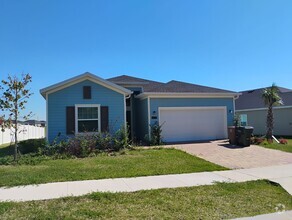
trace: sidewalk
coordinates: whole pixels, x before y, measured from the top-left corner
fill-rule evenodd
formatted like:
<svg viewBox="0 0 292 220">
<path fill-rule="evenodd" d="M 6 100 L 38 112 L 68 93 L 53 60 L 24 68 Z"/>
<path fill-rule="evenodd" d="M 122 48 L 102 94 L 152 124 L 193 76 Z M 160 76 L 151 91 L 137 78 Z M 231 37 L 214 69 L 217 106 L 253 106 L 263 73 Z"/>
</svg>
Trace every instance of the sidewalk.
<svg viewBox="0 0 292 220">
<path fill-rule="evenodd" d="M 279 212 L 268 214 L 260 215 L 251 217 L 247 217 L 234 219 L 235 220 L 291 220 L 292 218 L 292 211 L 287 211 L 285 212 Z"/>
<path fill-rule="evenodd" d="M 0 201 L 26 201 L 52 199 L 70 196 L 79 196 L 94 192 L 132 192 L 141 190 L 145 190 L 167 188 L 186 187 L 204 185 L 210 185 L 216 182 L 242 182 L 261 179 L 267 179 L 281 184 L 284 189 L 292 195 L 292 164 L 284 165 L 268 167 L 245 169 L 222 171 L 207 172 L 184 174 L 179 174 L 141 177 L 127 178 L 106 179 L 98 180 L 79 181 L 50 183 L 44 184 L 23 186 L 8 188 L 0 188 Z"/>
</svg>

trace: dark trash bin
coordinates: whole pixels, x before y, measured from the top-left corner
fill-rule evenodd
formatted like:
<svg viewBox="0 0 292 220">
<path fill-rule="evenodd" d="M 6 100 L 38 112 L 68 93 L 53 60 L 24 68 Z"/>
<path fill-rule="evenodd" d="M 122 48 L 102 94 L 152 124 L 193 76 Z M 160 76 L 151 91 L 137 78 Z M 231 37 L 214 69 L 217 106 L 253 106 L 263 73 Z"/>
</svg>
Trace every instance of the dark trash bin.
<svg viewBox="0 0 292 220">
<path fill-rule="evenodd" d="M 236 127 L 234 126 L 229 126 L 228 129 L 228 135 L 229 143 L 233 145 L 236 145 L 237 144 L 236 137 Z"/>
<path fill-rule="evenodd" d="M 245 146 L 250 146 L 251 142 L 251 136 L 253 132 L 254 128 L 249 126 L 240 126 L 242 127 L 237 127 L 236 132 L 237 140 L 237 144 L 240 146 L 247 147 Z"/>
</svg>

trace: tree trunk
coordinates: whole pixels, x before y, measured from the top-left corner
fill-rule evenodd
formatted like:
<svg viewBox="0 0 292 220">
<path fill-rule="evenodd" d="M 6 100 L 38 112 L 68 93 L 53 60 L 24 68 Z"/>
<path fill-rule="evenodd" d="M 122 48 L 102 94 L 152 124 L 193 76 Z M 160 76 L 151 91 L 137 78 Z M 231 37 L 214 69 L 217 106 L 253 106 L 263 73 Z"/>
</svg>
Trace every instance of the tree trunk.
<svg viewBox="0 0 292 220">
<path fill-rule="evenodd" d="M 15 128 L 15 138 L 14 153 L 14 161 L 17 162 L 18 160 L 18 140 L 17 136 L 18 130 L 17 125 L 18 127 L 18 123 L 16 121 Z"/>
<path fill-rule="evenodd" d="M 271 104 L 268 108 L 267 119 L 267 130 L 266 137 L 268 140 L 272 140 L 273 132 L 274 121 L 273 112 L 273 107 Z"/>
<path fill-rule="evenodd" d="M 15 101 L 14 103 L 15 111 L 14 115 L 15 114 L 15 138 L 14 155 L 14 160 L 17 164 L 18 160 L 18 137 L 17 139 L 18 131 L 18 91 L 16 87 L 15 92 Z"/>
</svg>

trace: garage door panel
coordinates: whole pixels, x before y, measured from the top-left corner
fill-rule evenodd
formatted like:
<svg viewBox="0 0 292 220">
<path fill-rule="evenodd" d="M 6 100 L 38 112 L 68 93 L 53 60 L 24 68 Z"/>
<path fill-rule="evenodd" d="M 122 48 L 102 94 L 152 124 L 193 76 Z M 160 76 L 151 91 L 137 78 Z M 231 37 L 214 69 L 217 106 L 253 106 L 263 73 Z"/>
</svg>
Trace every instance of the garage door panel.
<svg viewBox="0 0 292 220">
<path fill-rule="evenodd" d="M 164 108 L 160 110 L 159 120 L 162 125 L 162 134 L 163 140 L 167 142 L 184 141 L 191 141 L 202 140 L 217 139 L 226 138 L 227 125 L 226 124 L 226 108 L 175 108 Z"/>
</svg>

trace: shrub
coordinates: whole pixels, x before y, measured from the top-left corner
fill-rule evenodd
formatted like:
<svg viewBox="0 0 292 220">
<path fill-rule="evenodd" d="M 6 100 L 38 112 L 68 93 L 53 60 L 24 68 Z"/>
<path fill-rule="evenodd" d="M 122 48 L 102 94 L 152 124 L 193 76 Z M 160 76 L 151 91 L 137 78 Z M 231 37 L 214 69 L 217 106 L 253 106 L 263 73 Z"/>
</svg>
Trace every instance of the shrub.
<svg viewBox="0 0 292 220">
<path fill-rule="evenodd" d="M 263 143 L 265 140 L 264 138 L 260 137 L 255 137 L 254 139 L 254 143 L 258 145 Z"/>
<path fill-rule="evenodd" d="M 33 165 L 39 163 L 44 160 L 48 158 L 54 159 L 81 158 L 91 156 L 96 156 L 96 154 L 104 152 L 108 154 L 126 149 L 131 147 L 131 143 L 128 134 L 128 128 L 121 127 L 115 134 L 105 133 L 88 133 L 76 135 L 71 138 L 60 140 L 60 136 L 59 134 L 51 144 L 47 144 L 44 139 L 35 139 L 31 140 L 23 141 L 19 143 L 19 152 L 20 150 L 19 164 L 26 164 Z M 14 164 L 12 156 L 7 156 L 3 157 L 0 157 L 0 165 L 9 165 Z"/>
<path fill-rule="evenodd" d="M 119 151 L 130 147 L 130 140 L 128 136 L 128 127 L 126 130 L 123 126 L 122 128 L 118 130 L 115 134 L 111 134 L 107 132 L 105 133 L 87 133 L 75 135 L 75 136 L 66 140 L 58 141 L 57 139 L 50 145 L 45 148 L 44 153 L 46 155 L 51 155 L 49 156 L 58 155 L 62 155 L 80 157 L 84 157 L 96 155 L 98 153 L 103 152 L 107 152 L 107 153 L 115 151 Z"/>
<path fill-rule="evenodd" d="M 19 142 L 18 147 L 18 151 L 22 154 L 34 153 L 38 153 L 44 149 L 47 144 L 45 139 L 30 139 L 28 140 L 27 140 Z"/>
<path fill-rule="evenodd" d="M 106 132 L 102 133 L 100 133 L 96 135 L 97 139 L 97 143 L 96 148 L 98 151 L 106 152 L 104 151 L 110 151 L 109 149 L 112 144 L 113 140 L 112 135 L 110 133 Z"/>
<path fill-rule="evenodd" d="M 85 157 L 89 155 L 91 153 L 95 151 L 97 143 L 97 140 L 96 135 L 88 133 L 88 134 L 77 135 L 74 137 L 69 139 L 67 143 L 65 142 L 63 142 L 64 149 L 66 154 L 73 155 L 79 157 Z"/>
<path fill-rule="evenodd" d="M 280 144 L 288 144 L 288 141 L 286 139 L 282 138 L 279 139 Z"/>
<path fill-rule="evenodd" d="M 163 145 L 162 137 L 161 132 L 162 134 L 162 128 L 163 124 L 161 125 L 160 126 L 157 122 L 155 123 L 151 125 L 150 124 L 151 136 L 152 137 L 146 136 L 146 138 L 145 138 L 149 145 L 153 146 L 162 145 Z"/>
<path fill-rule="evenodd" d="M 65 141 L 56 142 L 54 141 L 53 143 L 49 145 L 49 144 L 42 150 L 42 154 L 44 155 L 51 156 L 58 154 L 63 154 L 61 153 L 65 152 L 65 148 L 64 150 L 65 145 Z"/>
<path fill-rule="evenodd" d="M 45 160 L 49 159 L 50 158 L 44 155 L 42 155 L 31 153 L 30 154 L 20 155 L 19 154 L 19 159 L 17 163 L 19 165 L 36 165 L 40 163 Z M 2 157 L 0 157 L 0 165 L 14 165 L 16 164 L 12 155 L 8 156 Z"/>
<path fill-rule="evenodd" d="M 14 161 L 13 156 L 3 156 L 5 157 L 0 157 L 0 165 L 12 165 Z"/>
<path fill-rule="evenodd" d="M 113 149 L 111 150 L 117 151 L 131 147 L 130 146 L 131 142 L 129 138 L 129 128 L 128 125 L 125 129 L 125 127 L 123 127 L 116 132 L 114 136 L 114 140 Z"/>
<path fill-rule="evenodd" d="M 240 125 L 240 118 L 239 114 L 235 114 L 233 122 L 233 124 L 235 127 L 239 127 Z"/>
<path fill-rule="evenodd" d="M 44 155 L 34 154 L 27 154 L 25 155 L 21 155 L 19 158 L 18 164 L 21 165 L 36 165 L 40 163 L 45 160 L 49 159 L 50 158 Z"/>
</svg>

